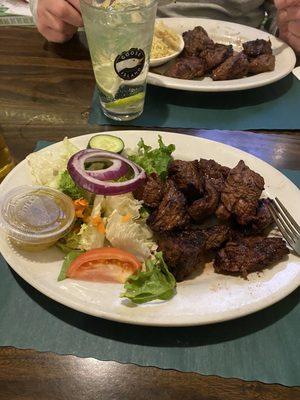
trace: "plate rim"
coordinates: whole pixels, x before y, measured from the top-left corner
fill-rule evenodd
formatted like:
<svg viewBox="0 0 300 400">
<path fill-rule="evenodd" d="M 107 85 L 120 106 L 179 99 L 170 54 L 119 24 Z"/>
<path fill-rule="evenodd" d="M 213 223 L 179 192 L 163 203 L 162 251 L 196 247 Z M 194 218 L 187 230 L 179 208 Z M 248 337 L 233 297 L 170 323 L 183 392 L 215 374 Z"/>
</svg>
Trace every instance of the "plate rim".
<svg viewBox="0 0 300 400">
<path fill-rule="evenodd" d="M 210 86 L 206 84 L 195 84 L 195 82 L 200 82 L 202 81 L 180 79 L 168 77 L 155 73 L 149 70 L 147 77 L 147 83 L 155 86 L 177 90 L 197 92 L 210 92 L 214 93 L 219 92 L 223 92 L 242 91 L 252 89 L 269 85 L 282 79 L 292 72 L 296 64 L 296 56 L 294 50 L 287 44 L 270 33 L 245 25 L 232 22 L 219 20 L 215 19 L 205 18 L 172 17 L 171 17 L 167 18 L 157 18 L 164 22 L 172 20 L 175 20 L 181 23 L 188 20 L 199 21 L 200 25 L 208 21 L 224 24 L 234 28 L 247 28 L 258 32 L 258 35 L 262 33 L 265 34 L 284 45 L 285 49 L 289 51 L 291 59 L 290 67 L 281 73 L 263 81 L 243 83 L 239 83 L 244 78 L 236 80 L 229 80 L 224 82 L 233 82 L 232 86 Z"/>
<path fill-rule="evenodd" d="M 300 286 L 300 274 L 291 282 L 281 290 L 268 296 L 267 301 L 265 299 L 253 302 L 245 306 L 242 312 L 237 309 L 215 314 L 210 318 L 206 317 L 205 321 L 196 318 L 192 321 L 174 322 L 155 321 L 143 320 L 134 320 L 129 316 L 104 311 L 98 312 L 87 310 L 85 305 L 81 305 L 78 298 L 78 302 L 69 299 L 49 289 L 43 284 L 32 278 L 26 272 L 22 271 L 22 267 L 10 265 L 14 263 L 12 253 L 3 252 L 1 248 L 1 240 L 0 242 L 0 251 L 3 257 L 10 267 L 15 272 L 31 286 L 51 299 L 67 307 L 79 312 L 99 318 L 103 318 L 108 320 L 132 325 L 162 327 L 178 327 L 199 326 L 213 324 L 236 319 L 255 313 L 269 307 L 285 298 Z M 238 150 L 242 155 L 245 154 L 254 160 L 258 160 L 268 167 L 276 171 L 277 174 L 295 188 L 299 190 L 295 184 L 286 176 L 270 164 L 259 158 L 251 154 L 233 146 L 205 138 L 155 129 L 154 132 L 169 135 L 175 135 L 184 138 L 190 137 L 193 140 L 200 140 L 211 144 L 216 143 L 220 144 L 229 150 Z M 89 133 L 70 138 L 69 140 L 86 138 L 87 139 L 97 134 L 106 134 L 109 132 L 116 134 L 120 133 L 125 135 L 133 133 L 142 135 L 149 134 L 149 130 L 138 129 L 136 130 L 121 130 Z M 26 164 L 26 157 L 10 172 L 0 185 L 0 190 L 13 175 L 18 173 L 18 169 Z M 53 146 L 57 146 L 62 142 L 60 141 L 37 151 L 41 152 L 45 151 Z"/>
</svg>

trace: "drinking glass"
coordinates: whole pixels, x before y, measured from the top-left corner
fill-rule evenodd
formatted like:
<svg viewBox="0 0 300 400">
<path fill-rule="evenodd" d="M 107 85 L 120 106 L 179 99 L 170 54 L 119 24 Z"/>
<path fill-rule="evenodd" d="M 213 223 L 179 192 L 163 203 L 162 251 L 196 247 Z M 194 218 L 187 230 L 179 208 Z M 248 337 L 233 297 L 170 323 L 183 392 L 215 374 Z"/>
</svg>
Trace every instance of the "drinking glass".
<svg viewBox="0 0 300 400">
<path fill-rule="evenodd" d="M 157 0 L 81 0 L 81 9 L 95 77 L 97 85 L 97 90 L 101 106 L 105 115 L 115 120 L 123 121 L 135 119 L 143 112 L 146 88 L 146 84 L 157 6 Z"/>
<path fill-rule="evenodd" d="M 14 166 L 13 158 L 12 157 L 3 137 L 0 134 L 0 182 L 2 181 L 7 174 L 11 171 Z"/>
</svg>

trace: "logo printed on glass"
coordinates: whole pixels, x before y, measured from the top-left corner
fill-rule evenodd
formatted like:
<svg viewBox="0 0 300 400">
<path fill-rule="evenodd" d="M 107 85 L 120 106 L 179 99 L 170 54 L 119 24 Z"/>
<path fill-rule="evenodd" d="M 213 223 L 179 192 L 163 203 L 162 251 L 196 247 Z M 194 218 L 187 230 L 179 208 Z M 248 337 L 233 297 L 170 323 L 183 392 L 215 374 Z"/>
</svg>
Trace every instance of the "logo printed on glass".
<svg viewBox="0 0 300 400">
<path fill-rule="evenodd" d="M 114 64 L 115 71 L 119 77 L 120 77 L 124 80 L 132 80 L 139 76 L 143 69 L 145 62 L 145 52 L 141 49 L 135 48 L 131 48 L 131 49 L 123 52 L 116 57 Z"/>
</svg>

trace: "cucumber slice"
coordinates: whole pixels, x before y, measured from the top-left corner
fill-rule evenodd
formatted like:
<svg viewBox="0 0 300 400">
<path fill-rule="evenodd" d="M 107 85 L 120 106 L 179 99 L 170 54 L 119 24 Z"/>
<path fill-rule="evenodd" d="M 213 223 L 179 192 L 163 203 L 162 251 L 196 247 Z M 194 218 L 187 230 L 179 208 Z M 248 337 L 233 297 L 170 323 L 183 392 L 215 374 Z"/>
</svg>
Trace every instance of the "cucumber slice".
<svg viewBox="0 0 300 400">
<path fill-rule="evenodd" d="M 124 148 L 124 144 L 123 140 L 118 137 L 112 135 L 98 134 L 100 135 L 96 135 L 91 138 L 88 144 L 88 148 L 106 150 L 106 151 L 110 151 L 116 153 L 120 153 L 122 152 Z"/>
</svg>

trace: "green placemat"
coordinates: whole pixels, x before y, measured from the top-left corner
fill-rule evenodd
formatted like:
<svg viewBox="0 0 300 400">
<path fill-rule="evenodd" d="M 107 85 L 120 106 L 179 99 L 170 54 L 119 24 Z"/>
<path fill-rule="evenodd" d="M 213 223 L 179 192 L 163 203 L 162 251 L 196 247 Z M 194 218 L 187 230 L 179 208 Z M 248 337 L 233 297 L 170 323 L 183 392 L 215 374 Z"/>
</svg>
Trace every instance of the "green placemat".
<svg viewBox="0 0 300 400">
<path fill-rule="evenodd" d="M 41 351 L 50 351 L 62 354 L 70 354 L 86 357 L 92 357 L 102 360 L 112 360 L 129 363 L 210 374 L 289 385 L 300 385 L 300 362 L 299 358 L 300 346 L 299 324 L 300 316 L 300 289 L 295 291 L 285 299 L 267 309 L 240 319 L 214 325 L 183 328 L 160 328 L 136 326 L 112 322 L 86 315 L 70 309 L 51 300 L 34 289 L 14 273 L 0 255 L 0 345 L 35 349 Z M 282 171 L 300 187 L 300 172 L 286 170 Z M 45 146 L 48 142 L 41 142 L 38 147 Z"/>
<path fill-rule="evenodd" d="M 237 92 L 217 93 L 206 93 L 179 91 L 148 85 L 144 112 L 140 117 L 132 121 L 119 123 L 108 119 L 101 111 L 97 91 L 95 90 L 92 103 L 92 108 L 89 119 L 89 124 L 104 124 L 165 127 L 189 128 L 224 129 L 244 130 L 251 129 L 300 129 L 300 115 L 299 111 L 300 97 L 300 82 L 291 74 L 285 78 L 275 83 L 260 88 Z"/>
</svg>

